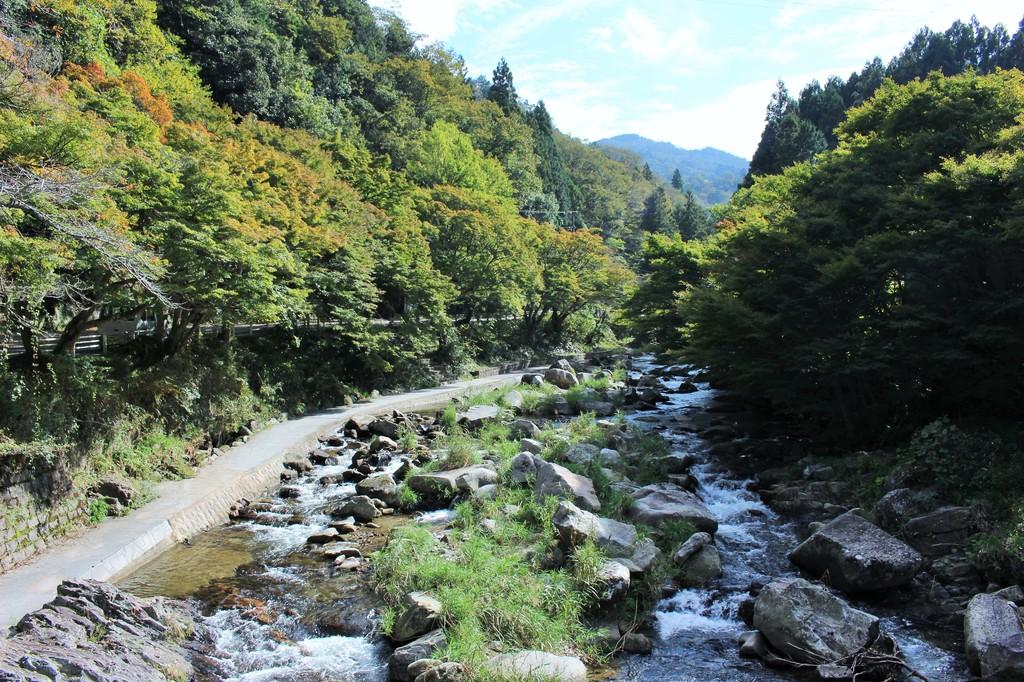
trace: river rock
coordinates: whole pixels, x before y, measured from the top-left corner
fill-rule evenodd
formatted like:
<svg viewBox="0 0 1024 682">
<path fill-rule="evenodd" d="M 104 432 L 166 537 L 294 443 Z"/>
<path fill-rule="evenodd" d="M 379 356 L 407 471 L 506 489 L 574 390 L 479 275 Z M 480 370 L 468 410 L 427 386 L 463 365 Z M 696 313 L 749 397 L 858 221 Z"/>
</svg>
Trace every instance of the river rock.
<svg viewBox="0 0 1024 682">
<path fill-rule="evenodd" d="M 703 532 L 696 532 L 687 539 L 677 550 L 673 556 L 673 562 L 677 565 L 683 565 L 688 561 L 704 547 L 712 542 L 713 538 L 709 533 Z"/>
<path fill-rule="evenodd" d="M 363 495 L 358 495 L 349 498 L 331 512 L 332 516 L 339 518 L 352 517 L 358 521 L 363 522 L 368 522 L 380 516 L 381 512 L 370 497 Z"/>
<path fill-rule="evenodd" d="M 531 420 L 523 419 L 515 419 L 510 426 L 512 435 L 518 437 L 525 439 L 535 439 L 539 438 L 541 434 L 541 430 L 539 426 Z"/>
<path fill-rule="evenodd" d="M 538 463 L 544 461 L 529 452 L 521 452 L 512 459 L 510 463 L 509 474 L 509 479 L 516 484 L 522 485 L 535 483 Z"/>
<path fill-rule="evenodd" d="M 456 414 L 458 423 L 470 429 L 474 429 L 482 426 L 485 422 L 496 419 L 500 412 L 500 408 L 496 405 L 477 405 L 470 407 L 467 411 Z"/>
<path fill-rule="evenodd" d="M 498 483 L 498 475 L 493 469 L 483 465 L 473 465 L 451 470 L 415 474 L 408 477 L 406 484 L 426 502 L 446 502 L 460 492 L 472 492 L 485 485 Z"/>
<path fill-rule="evenodd" d="M 577 404 L 578 410 L 582 413 L 591 413 L 598 417 L 605 417 L 614 415 L 616 410 L 614 404 L 610 402 L 602 400 L 587 399 L 581 401 Z"/>
<path fill-rule="evenodd" d="M 946 555 L 951 551 L 966 546 L 972 535 L 979 531 L 978 515 L 970 507 L 945 506 L 935 510 L 910 519 L 903 526 L 902 535 L 910 545 L 926 556 L 934 558 Z"/>
<path fill-rule="evenodd" d="M 320 547 L 319 554 L 324 558 L 330 560 L 335 560 L 339 558 L 346 558 L 357 559 L 362 558 L 362 553 L 358 545 L 352 542 L 332 541 Z"/>
<path fill-rule="evenodd" d="M 447 662 L 439 662 L 437 666 L 432 666 L 414 678 L 414 682 L 469 682 L 471 676 L 469 671 L 466 666 L 457 662 L 449 661 Z"/>
<path fill-rule="evenodd" d="M 397 452 L 400 448 L 397 442 L 390 437 L 378 435 L 374 437 L 369 446 L 369 453 L 374 454 L 379 453 L 384 451 Z"/>
<path fill-rule="evenodd" d="M 313 465 L 308 458 L 302 457 L 293 457 L 284 461 L 282 465 L 284 468 L 292 470 L 298 473 L 307 473 L 313 469 Z"/>
<path fill-rule="evenodd" d="M 559 388 L 564 389 L 568 389 L 578 385 L 580 382 L 575 374 L 563 369 L 553 367 L 546 371 L 543 378 L 546 382 L 550 383 Z"/>
<path fill-rule="evenodd" d="M 582 509 L 571 503 L 562 501 L 558 506 L 552 518 L 552 523 L 558 536 L 560 545 L 567 550 L 574 548 L 589 540 L 592 541 L 610 557 L 631 557 L 637 550 L 637 532 L 634 526 L 611 519 L 601 517 Z"/>
<path fill-rule="evenodd" d="M 385 437 L 394 440 L 398 439 L 400 431 L 400 425 L 392 421 L 382 418 L 377 418 L 369 423 L 367 429 L 372 434 Z"/>
<path fill-rule="evenodd" d="M 543 443 L 538 440 L 531 438 L 523 438 L 520 442 L 520 450 L 531 454 L 538 455 L 543 451 L 544 447 Z"/>
<path fill-rule="evenodd" d="M 677 580 L 682 587 L 703 587 L 711 580 L 720 577 L 723 573 L 720 555 L 715 545 L 710 543 L 704 545 L 686 560 L 677 564 Z"/>
<path fill-rule="evenodd" d="M 658 483 L 642 487 L 633 493 L 633 504 L 628 513 L 632 519 L 652 526 L 671 520 L 689 521 L 698 530 L 713 534 L 717 531 L 718 521 L 697 495 L 675 485 L 667 483 Z"/>
<path fill-rule="evenodd" d="M 498 679 L 541 679 L 547 682 L 586 682 L 586 666 L 579 658 L 570 656 L 560 656 L 540 651 L 527 650 L 495 656 L 485 662 L 481 667 L 484 672 Z"/>
<path fill-rule="evenodd" d="M 535 487 L 535 495 L 540 501 L 546 497 L 551 496 L 569 500 L 582 509 L 589 511 L 600 511 L 601 505 L 591 479 L 578 475 L 559 465 L 536 459 L 537 469 Z"/>
<path fill-rule="evenodd" d="M 315 545 L 323 545 L 336 541 L 340 534 L 338 530 L 334 528 L 328 528 L 311 535 L 307 538 L 307 543 Z"/>
<path fill-rule="evenodd" d="M 1018 682 L 1024 679 L 1024 630 L 1019 612 L 1012 603 L 992 594 L 977 594 L 969 601 L 964 617 L 965 654 L 972 671 L 984 678 L 1009 682 Z"/>
<path fill-rule="evenodd" d="M 440 601 L 428 594 L 421 592 L 410 592 L 403 597 L 401 605 L 401 611 L 392 628 L 391 637 L 394 642 L 404 642 L 425 634 L 431 630 L 435 625 L 442 608 Z"/>
<path fill-rule="evenodd" d="M 418 660 L 431 658 L 433 653 L 447 646 L 447 640 L 443 630 L 436 629 L 409 643 L 395 649 L 389 662 L 390 679 L 399 682 L 413 682 L 413 678 L 409 674 L 409 668 L 411 664 Z"/>
<path fill-rule="evenodd" d="M 399 499 L 399 487 L 392 475 L 386 472 L 378 472 L 367 477 L 356 483 L 356 490 L 357 494 L 366 496 L 383 501 L 389 507 L 397 506 Z"/>
<path fill-rule="evenodd" d="M 521 412 L 525 399 L 522 393 L 516 390 L 508 391 L 502 398 L 501 401 L 506 407 L 510 408 L 517 414 Z"/>
<path fill-rule="evenodd" d="M 813 534 L 790 553 L 790 559 L 797 565 L 815 576 L 826 576 L 829 583 L 848 593 L 853 594 L 887 589 L 910 583 L 922 567 L 923 559 L 913 548 L 874 525 L 851 510 L 835 518 Z"/>
<path fill-rule="evenodd" d="M 753 624 L 776 650 L 792 660 L 815 664 L 843 659 L 856 653 L 875 641 L 879 631 L 879 621 L 876 617 L 853 608 L 822 586 L 800 578 L 776 580 L 765 586 L 757 596 L 754 607 Z"/>
<path fill-rule="evenodd" d="M 597 572 L 597 578 L 601 585 L 600 601 L 607 602 L 613 601 L 624 595 L 630 586 L 630 570 L 622 563 L 614 560 L 610 560 L 602 563 Z"/>
<path fill-rule="evenodd" d="M 195 675 L 193 656 L 203 651 L 212 636 L 188 605 L 163 598 L 143 599 L 131 596 L 106 583 L 89 580 L 66 580 L 57 588 L 57 596 L 52 602 L 22 618 L 7 639 L 0 638 L 0 680 L 39 682 L 55 680 L 90 680 L 94 682 L 151 682 L 190 679 Z"/>
<path fill-rule="evenodd" d="M 630 632 L 623 635 L 621 642 L 622 650 L 627 653 L 633 653 L 643 655 L 647 655 L 651 653 L 653 649 L 653 644 L 647 636 L 640 633 Z"/>
<path fill-rule="evenodd" d="M 587 443 L 577 443 L 570 446 L 566 451 L 565 456 L 568 461 L 579 466 L 587 466 L 599 456 L 601 450 L 597 446 Z"/>
<path fill-rule="evenodd" d="M 911 518 L 926 513 L 935 507 L 935 493 L 927 490 L 914 490 L 906 488 L 897 488 L 888 492 L 879 499 L 875 506 L 875 515 L 879 525 L 884 529 L 897 535 L 902 531 L 903 527 Z"/>
</svg>

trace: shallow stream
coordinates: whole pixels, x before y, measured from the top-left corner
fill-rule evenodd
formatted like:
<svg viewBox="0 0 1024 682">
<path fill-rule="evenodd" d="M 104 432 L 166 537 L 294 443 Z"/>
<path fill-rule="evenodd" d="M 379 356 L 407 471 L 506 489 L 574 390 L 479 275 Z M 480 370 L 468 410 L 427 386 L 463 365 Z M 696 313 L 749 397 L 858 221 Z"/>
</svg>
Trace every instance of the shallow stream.
<svg viewBox="0 0 1024 682">
<path fill-rule="evenodd" d="M 376 602 L 364 573 L 340 570 L 307 552 L 306 538 L 328 527 L 328 510 L 355 492 L 354 484 L 320 485 L 320 477 L 341 475 L 345 466 L 319 466 L 287 485 L 299 490 L 297 499 L 275 499 L 272 508 L 261 514 L 259 520 L 215 528 L 167 552 L 122 581 L 119 586 L 141 596 L 194 597 L 209 605 L 246 597 L 266 605 L 254 616 L 236 608 L 215 608 L 205 621 L 217 634 L 215 656 L 229 681 L 370 682 L 387 680 L 387 647 L 369 637 Z M 796 574 L 786 555 L 799 542 L 794 524 L 774 513 L 749 488 L 750 481 L 737 475 L 709 455 L 706 442 L 695 435 L 670 428 L 674 417 L 709 408 L 715 392 L 700 383 L 694 393 L 668 393 L 672 400 L 656 410 L 635 413 L 629 418 L 644 428 L 667 427 L 662 430 L 678 454 L 690 454 L 698 460 L 692 472 L 701 483 L 700 495 L 721 523 L 716 537 L 725 574 L 706 588 L 683 590 L 657 604 L 657 634 L 652 655 L 620 659 L 616 679 L 713 682 L 799 680 L 807 678 L 791 671 L 774 671 L 738 656 L 737 636 L 746 628 L 738 613 L 752 583 L 766 583 L 776 577 Z M 884 629 L 896 638 L 910 663 L 932 682 L 958 682 L 969 678 L 951 633 L 923 631 L 880 604 L 855 604 L 882 617 Z M 380 529 L 358 539 L 371 550 L 382 543 L 390 527 L 402 523 L 418 522 L 444 525 L 451 516 L 443 510 L 413 518 L 397 516 L 382 517 Z M 655 366 L 641 359 L 635 369 L 647 372 Z M 680 379 L 666 381 L 672 389 Z"/>
</svg>

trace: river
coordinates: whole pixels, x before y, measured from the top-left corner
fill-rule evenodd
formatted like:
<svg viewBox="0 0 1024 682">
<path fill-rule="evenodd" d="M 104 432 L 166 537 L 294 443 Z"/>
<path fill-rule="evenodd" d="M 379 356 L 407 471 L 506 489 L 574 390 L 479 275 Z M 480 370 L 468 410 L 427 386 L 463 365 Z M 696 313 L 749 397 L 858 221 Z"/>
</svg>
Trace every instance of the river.
<svg viewBox="0 0 1024 682">
<path fill-rule="evenodd" d="M 340 476 L 345 466 L 320 466 L 287 485 L 299 491 L 294 499 L 275 498 L 257 520 L 215 528 L 165 553 L 118 584 L 139 596 L 194 597 L 208 604 L 222 603 L 227 597 L 259 600 L 256 617 L 236 608 L 214 608 L 205 621 L 216 633 L 215 656 L 229 681 L 372 682 L 387 680 L 387 646 L 368 636 L 377 605 L 364 572 L 341 571 L 307 551 L 305 538 L 328 527 L 328 510 L 356 490 L 352 484 L 321 486 L 323 476 Z M 693 393 L 669 393 L 671 401 L 654 410 L 630 414 L 631 421 L 644 428 L 659 428 L 677 453 L 691 455 L 698 460 L 692 471 L 700 483 L 700 495 L 720 522 L 717 538 L 725 574 L 705 588 L 683 590 L 656 605 L 657 631 L 652 655 L 623 657 L 619 662 L 616 679 L 633 680 L 732 682 L 808 679 L 797 672 L 768 670 L 761 662 L 738 657 L 737 636 L 747 628 L 738 613 L 753 584 L 796 573 L 786 555 L 798 542 L 796 524 L 771 511 L 750 488 L 750 482 L 710 456 L 706 442 L 695 435 L 670 428 L 676 416 L 709 409 L 716 393 L 700 382 Z M 955 633 L 932 631 L 913 623 L 885 604 L 854 604 L 883 618 L 883 628 L 895 637 L 910 664 L 932 682 L 959 682 L 970 677 L 957 648 Z M 390 527 L 402 523 L 446 524 L 450 516 L 443 511 L 414 517 L 382 517 L 381 528 L 359 539 L 370 551 L 382 543 Z M 639 359 L 634 369 L 647 372 L 656 367 L 647 359 Z"/>
</svg>

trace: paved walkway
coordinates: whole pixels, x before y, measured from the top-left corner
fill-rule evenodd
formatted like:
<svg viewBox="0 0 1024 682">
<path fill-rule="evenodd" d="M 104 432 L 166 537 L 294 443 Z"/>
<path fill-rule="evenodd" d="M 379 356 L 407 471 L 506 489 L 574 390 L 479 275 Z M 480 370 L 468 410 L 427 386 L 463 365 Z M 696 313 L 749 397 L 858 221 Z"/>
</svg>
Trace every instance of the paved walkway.
<svg viewBox="0 0 1024 682">
<path fill-rule="evenodd" d="M 517 372 L 450 384 L 441 387 L 388 396 L 346 408 L 337 408 L 281 423 L 255 434 L 247 443 L 231 450 L 201 469 L 193 479 L 163 482 L 156 487 L 156 499 L 126 516 L 106 521 L 80 535 L 49 547 L 27 563 L 0 576 L 0 636 L 26 613 L 38 609 L 53 598 L 61 581 L 67 578 L 86 578 L 112 580 L 133 570 L 183 539 L 227 521 L 227 512 L 238 499 L 258 495 L 278 482 L 282 462 L 287 455 L 307 452 L 315 447 L 319 436 L 333 433 L 352 416 L 388 413 L 392 410 L 408 411 L 437 409 L 444 406 L 451 398 L 480 392 L 519 382 L 521 374 Z"/>
</svg>

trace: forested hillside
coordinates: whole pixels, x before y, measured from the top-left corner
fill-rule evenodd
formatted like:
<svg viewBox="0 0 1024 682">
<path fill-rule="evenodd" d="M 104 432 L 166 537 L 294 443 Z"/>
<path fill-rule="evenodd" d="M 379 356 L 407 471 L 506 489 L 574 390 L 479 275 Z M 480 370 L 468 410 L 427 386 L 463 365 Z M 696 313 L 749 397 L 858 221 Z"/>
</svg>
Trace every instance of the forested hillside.
<svg viewBox="0 0 1024 682">
<path fill-rule="evenodd" d="M 667 142 L 659 142 L 634 134 L 626 134 L 600 140 L 594 143 L 603 148 L 612 159 L 623 160 L 622 149 L 631 152 L 647 163 L 655 175 L 667 182 L 678 182 L 684 190 L 692 192 L 699 201 L 706 205 L 722 203 L 729 199 L 747 172 L 748 162 L 744 159 L 720 150 L 708 147 L 703 149 L 683 149 Z"/>
<path fill-rule="evenodd" d="M 0 431 L 6 438 L 80 443 L 116 459 L 129 456 L 138 441 L 167 430 L 188 441 L 205 431 L 227 433 L 259 411 L 337 402 L 346 394 L 385 383 L 430 381 L 433 372 L 465 368 L 476 358 L 506 357 L 520 347 L 592 346 L 610 338 L 610 320 L 633 282 L 626 263 L 640 246 L 645 204 L 659 184 L 556 131 L 542 102 L 528 107 L 516 96 L 511 69 L 502 61 L 491 82 L 471 84 L 460 57 L 439 46 L 418 47 L 400 19 L 353 0 L 315 4 L 254 0 L 207 2 L 4 2 L 0 91 L 0 332 L 28 350 L 3 364 Z M 131 343 L 103 357 L 73 357 L 76 337 L 111 320 L 144 318 L 156 321 Z M 238 323 L 271 323 L 278 329 L 246 342 L 230 341 L 232 327 Z M 304 332 L 296 325 L 311 320 L 331 320 L 330 332 Z M 42 346 L 43 335 L 55 333 L 59 341 Z M 651 229 L 676 229 L 668 218 Z"/>
</svg>

